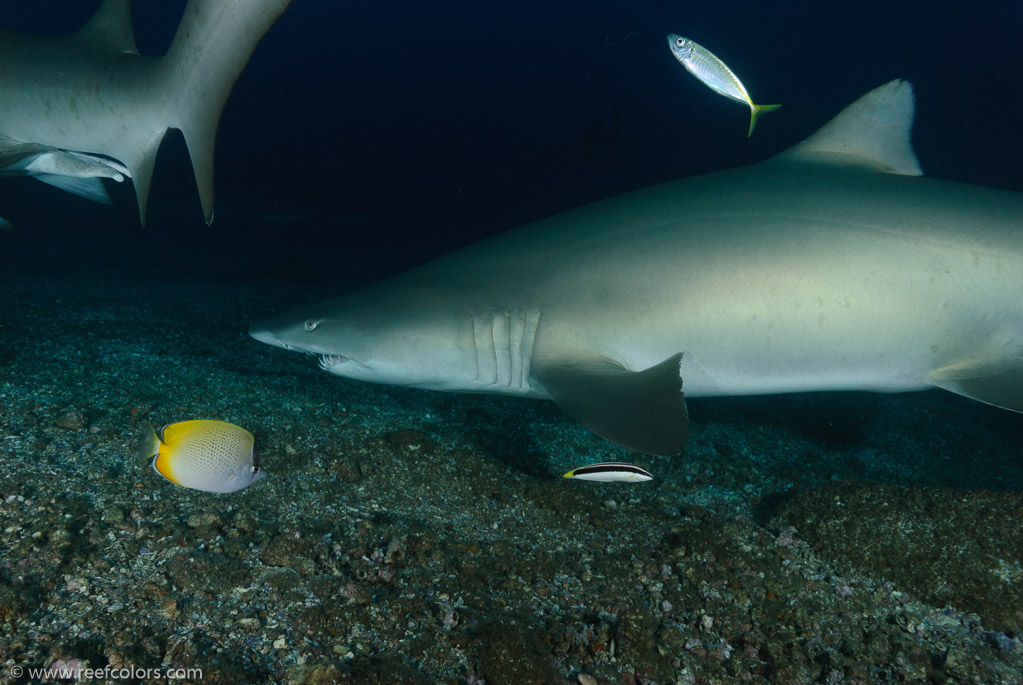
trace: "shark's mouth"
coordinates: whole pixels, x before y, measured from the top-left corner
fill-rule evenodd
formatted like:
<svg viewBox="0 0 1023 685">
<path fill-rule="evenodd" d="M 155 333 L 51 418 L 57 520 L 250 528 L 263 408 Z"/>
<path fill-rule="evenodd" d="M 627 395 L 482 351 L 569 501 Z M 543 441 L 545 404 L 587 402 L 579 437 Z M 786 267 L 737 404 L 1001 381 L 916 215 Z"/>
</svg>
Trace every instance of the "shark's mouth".
<svg viewBox="0 0 1023 685">
<path fill-rule="evenodd" d="M 331 373 L 334 367 L 345 363 L 349 361 L 349 359 L 340 355 L 320 355 L 318 364 L 320 368 Z"/>
</svg>

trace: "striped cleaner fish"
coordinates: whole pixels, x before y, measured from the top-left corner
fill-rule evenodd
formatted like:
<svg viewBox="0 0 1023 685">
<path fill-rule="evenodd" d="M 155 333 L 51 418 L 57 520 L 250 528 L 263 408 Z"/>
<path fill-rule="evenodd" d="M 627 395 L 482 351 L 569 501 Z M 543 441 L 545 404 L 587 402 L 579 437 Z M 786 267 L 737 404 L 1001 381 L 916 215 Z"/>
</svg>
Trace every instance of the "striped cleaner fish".
<svg viewBox="0 0 1023 685">
<path fill-rule="evenodd" d="M 142 450 L 145 457 L 153 456 L 152 467 L 162 476 L 176 485 L 208 492 L 225 493 L 238 491 L 264 478 L 267 474 L 261 470 L 254 448 L 254 438 L 248 431 L 232 423 L 214 420 L 193 420 L 166 425 L 158 436 L 153 430 Z"/>
<path fill-rule="evenodd" d="M 759 116 L 779 108 L 781 104 L 767 105 L 758 105 L 753 102 L 746 89 L 736 75 L 717 57 L 703 46 L 676 34 L 669 34 L 667 38 L 670 49 L 678 61 L 693 75 L 708 87 L 719 94 L 739 102 L 747 104 L 751 111 L 748 137 L 752 135 Z"/>
<path fill-rule="evenodd" d="M 652 480 L 653 476 L 647 471 L 635 465 L 622 462 L 603 462 L 589 465 L 571 470 L 563 475 L 564 478 L 570 478 L 593 481 L 604 482 L 624 481 L 639 482 Z"/>
</svg>

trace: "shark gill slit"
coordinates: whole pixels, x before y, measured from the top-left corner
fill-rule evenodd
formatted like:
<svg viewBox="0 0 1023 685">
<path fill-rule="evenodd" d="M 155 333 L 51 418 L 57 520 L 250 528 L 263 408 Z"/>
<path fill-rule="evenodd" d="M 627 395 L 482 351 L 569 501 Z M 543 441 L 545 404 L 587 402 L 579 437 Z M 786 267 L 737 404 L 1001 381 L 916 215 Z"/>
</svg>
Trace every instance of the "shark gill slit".
<svg viewBox="0 0 1023 685">
<path fill-rule="evenodd" d="M 511 371 L 512 367 L 511 354 L 511 327 L 510 323 L 511 315 L 509 311 L 491 311 L 493 347 L 495 353 L 496 383 L 503 387 L 512 387 L 512 380 Z"/>
<path fill-rule="evenodd" d="M 497 386 L 528 392 L 530 388 L 529 379 L 532 352 L 540 315 L 536 310 L 514 309 L 510 310 L 489 310 L 484 314 L 472 314 L 472 319 L 475 355 L 477 368 L 476 380 L 481 385 Z"/>
<path fill-rule="evenodd" d="M 523 330 L 520 355 L 521 363 L 521 386 L 524 391 L 529 391 L 531 387 L 529 380 L 536 335 L 542 313 L 537 309 L 523 310 Z"/>
<path fill-rule="evenodd" d="M 496 380 L 496 362 L 493 341 L 491 314 L 487 312 L 486 314 L 472 314 L 474 338 L 474 343 L 477 365 L 477 382 L 481 385 L 493 385 Z"/>
<path fill-rule="evenodd" d="M 524 363 L 523 356 L 523 339 L 526 328 L 526 318 L 516 312 L 510 318 L 510 378 L 512 387 L 525 388 L 527 383 L 522 371 Z"/>
<path fill-rule="evenodd" d="M 470 323 L 472 327 L 473 345 L 473 349 L 476 368 L 476 372 L 474 380 L 478 382 L 481 376 L 478 342 L 478 334 L 477 317 L 474 315 L 470 315 Z"/>
<path fill-rule="evenodd" d="M 514 309 L 509 311 L 504 315 L 508 322 L 509 345 L 507 349 L 509 374 L 507 387 L 526 393 L 530 390 L 529 375 L 534 341 L 539 319 L 539 311 L 523 309 Z"/>
</svg>

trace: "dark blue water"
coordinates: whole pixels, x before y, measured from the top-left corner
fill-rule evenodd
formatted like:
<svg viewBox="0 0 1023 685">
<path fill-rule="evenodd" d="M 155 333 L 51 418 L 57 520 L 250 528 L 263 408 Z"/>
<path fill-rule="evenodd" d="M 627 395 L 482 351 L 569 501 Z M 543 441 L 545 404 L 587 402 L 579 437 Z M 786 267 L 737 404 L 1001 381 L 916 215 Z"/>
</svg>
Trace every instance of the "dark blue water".
<svg viewBox="0 0 1023 685">
<path fill-rule="evenodd" d="M 476 3 L 330 3 L 296 0 L 261 43 L 228 102 L 217 141 L 217 172 L 261 177 L 260 196 L 273 196 L 275 175 L 287 174 L 293 187 L 310 178 L 319 184 L 302 203 L 320 205 L 320 219 L 268 223 L 219 220 L 210 229 L 203 225 L 181 136 L 172 131 L 160 152 L 146 229 L 139 227 L 130 187 L 115 188 L 116 208 L 100 207 L 33 182 L 2 179 L 0 211 L 20 228 L 14 235 L 0 235 L 0 253 L 7 267 L 66 270 L 116 266 L 121 277 L 297 279 L 342 285 L 404 269 L 484 236 L 599 198 L 675 178 L 760 161 L 800 141 L 861 94 L 895 77 L 910 79 L 917 89 L 918 113 L 913 142 L 927 175 L 1023 191 L 1023 138 L 1018 131 L 1023 91 L 1017 72 L 1017 40 L 1023 9 L 1010 2 L 815 3 L 516 3 L 494 8 Z M 685 35 L 710 48 L 733 68 L 758 102 L 782 103 L 784 108 L 763 118 L 752 140 L 746 138 L 747 110 L 707 90 L 674 61 L 663 37 L 671 31 Z M 70 33 L 91 16 L 96 1 L 0 2 L 0 28 L 20 31 Z M 173 34 L 185 2 L 137 2 L 133 17 L 142 54 L 162 55 Z M 296 191 L 283 189 L 279 201 L 288 206 Z"/>
</svg>

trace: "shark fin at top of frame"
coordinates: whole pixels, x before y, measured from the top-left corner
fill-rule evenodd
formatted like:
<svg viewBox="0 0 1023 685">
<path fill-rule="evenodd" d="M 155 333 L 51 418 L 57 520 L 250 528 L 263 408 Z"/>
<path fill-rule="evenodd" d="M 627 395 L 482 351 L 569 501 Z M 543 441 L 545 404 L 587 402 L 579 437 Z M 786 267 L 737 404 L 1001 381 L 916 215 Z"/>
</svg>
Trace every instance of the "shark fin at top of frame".
<svg viewBox="0 0 1023 685">
<path fill-rule="evenodd" d="M 95 50 L 117 54 L 139 55 L 133 33 L 131 13 L 131 0 L 104 0 L 103 4 L 80 30 L 74 34 L 73 38 Z"/>
</svg>

